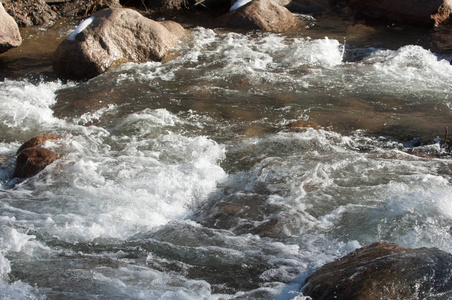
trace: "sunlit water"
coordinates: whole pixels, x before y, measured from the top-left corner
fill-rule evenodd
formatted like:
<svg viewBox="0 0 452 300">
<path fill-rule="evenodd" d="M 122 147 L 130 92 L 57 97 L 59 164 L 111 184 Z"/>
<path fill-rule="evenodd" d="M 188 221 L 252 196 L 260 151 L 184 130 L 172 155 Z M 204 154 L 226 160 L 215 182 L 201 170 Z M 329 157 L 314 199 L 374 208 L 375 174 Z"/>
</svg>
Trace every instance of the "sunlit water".
<svg viewBox="0 0 452 300">
<path fill-rule="evenodd" d="M 449 125 L 452 103 L 452 67 L 444 54 L 436 54 L 421 46 L 410 44 L 391 49 L 375 44 L 364 46 L 336 37 L 318 37 L 318 32 L 288 35 L 261 33 L 234 33 L 194 27 L 179 47 L 174 60 L 164 63 L 127 64 L 85 82 L 67 82 L 56 79 L 46 61 L 52 55 L 43 51 L 44 64 L 32 63 L 33 74 L 16 74 L 13 66 L 0 86 L 0 159 L 0 297 L 15 299 L 227 299 L 232 298 L 303 299 L 302 288 L 306 276 L 325 263 L 372 242 L 386 240 L 408 247 L 436 247 L 452 253 L 451 162 L 448 149 L 443 147 L 444 127 Z M 38 175 L 23 181 L 12 178 L 16 149 L 28 139 L 43 132 L 59 133 L 63 138 L 45 145 L 65 155 Z M 294 128 L 289 124 L 304 120 L 312 127 Z M 57 33 L 60 39 L 69 34 L 72 27 Z"/>
</svg>

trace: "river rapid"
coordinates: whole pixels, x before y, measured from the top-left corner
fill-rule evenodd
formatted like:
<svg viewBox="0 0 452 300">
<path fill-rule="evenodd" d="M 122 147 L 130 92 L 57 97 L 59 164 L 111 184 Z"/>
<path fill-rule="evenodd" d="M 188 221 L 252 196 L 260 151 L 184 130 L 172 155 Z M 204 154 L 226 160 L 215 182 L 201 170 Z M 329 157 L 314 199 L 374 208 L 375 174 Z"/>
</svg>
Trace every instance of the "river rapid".
<svg viewBox="0 0 452 300">
<path fill-rule="evenodd" d="M 445 126 L 451 125 L 452 89 L 451 45 L 441 44 L 450 33 L 450 28 L 424 29 L 387 24 L 369 25 L 338 15 L 326 17 L 322 23 L 306 17 L 306 27 L 289 34 L 223 31 L 193 26 L 170 62 L 127 63 L 85 82 L 60 80 L 51 70 L 52 51 L 78 24 L 66 20 L 49 29 L 21 29 L 25 44 L 0 56 L 2 79 L 0 83 L 0 299 L 303 299 L 303 280 L 317 268 L 356 249 L 376 241 L 392 241 L 406 247 L 436 247 L 452 254 L 452 162 L 448 148 L 444 146 Z M 12 177 L 16 151 L 23 142 L 41 133 L 58 133 L 63 139 L 45 144 L 65 156 L 32 178 L 21 180 Z"/>
</svg>

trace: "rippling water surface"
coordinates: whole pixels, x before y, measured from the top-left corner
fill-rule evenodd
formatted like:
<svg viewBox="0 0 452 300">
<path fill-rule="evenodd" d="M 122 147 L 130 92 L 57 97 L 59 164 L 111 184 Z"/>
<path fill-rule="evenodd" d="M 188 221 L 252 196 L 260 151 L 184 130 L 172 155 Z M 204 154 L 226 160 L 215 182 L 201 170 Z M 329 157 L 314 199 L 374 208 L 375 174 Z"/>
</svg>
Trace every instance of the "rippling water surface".
<svg viewBox="0 0 452 300">
<path fill-rule="evenodd" d="M 5 298 L 92 299 L 228 299 L 232 298 L 303 299 L 302 288 L 305 277 L 321 265 L 373 241 L 392 241 L 407 247 L 436 247 L 452 253 L 451 161 L 448 149 L 443 145 L 444 129 L 451 122 L 452 96 L 452 69 L 446 52 L 429 50 L 429 37 L 440 34 L 417 28 L 404 31 L 406 40 L 400 40 L 398 30 L 384 28 L 387 38 L 378 34 L 379 27 L 341 23 L 332 29 L 315 27 L 288 35 L 253 32 L 239 33 L 195 27 L 181 44 L 173 61 L 127 64 L 85 82 L 62 81 L 53 74 L 49 64 L 52 48 L 76 26 L 64 24 L 47 31 L 26 32 L 25 46 L 3 55 L 1 62 L 7 65 L 0 87 L 0 186 L 0 296 Z M 65 155 L 37 176 L 21 181 L 12 177 L 16 150 L 26 140 L 45 131 L 61 134 L 64 139 L 45 145 Z"/>
</svg>

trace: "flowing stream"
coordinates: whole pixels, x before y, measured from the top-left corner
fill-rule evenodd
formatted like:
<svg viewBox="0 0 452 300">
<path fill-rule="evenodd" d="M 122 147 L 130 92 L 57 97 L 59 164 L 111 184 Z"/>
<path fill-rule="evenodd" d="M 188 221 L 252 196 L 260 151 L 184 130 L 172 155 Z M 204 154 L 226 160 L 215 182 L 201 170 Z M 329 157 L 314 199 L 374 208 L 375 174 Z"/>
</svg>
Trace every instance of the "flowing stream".
<svg viewBox="0 0 452 300">
<path fill-rule="evenodd" d="M 337 18 L 319 25 L 312 19 L 297 33 L 234 32 L 194 27 L 179 45 L 174 59 L 168 62 L 128 63 L 85 82 L 59 80 L 51 70 L 51 55 L 57 44 L 77 26 L 76 22 L 63 22 L 48 30 L 23 28 L 24 45 L 0 56 L 2 79 L 0 86 L 0 298 L 15 299 L 304 299 L 302 288 L 306 277 L 320 266 L 375 241 L 392 241 L 406 247 L 435 247 L 452 253 L 452 163 L 448 148 L 443 145 L 445 126 L 451 125 L 452 93 L 452 70 L 449 45 L 438 46 L 449 29 L 421 29 L 382 25 L 370 26 Z M 38 175 L 22 181 L 12 177 L 17 148 L 26 140 L 43 132 L 59 133 L 63 138 L 45 145 L 65 155 Z"/>
</svg>

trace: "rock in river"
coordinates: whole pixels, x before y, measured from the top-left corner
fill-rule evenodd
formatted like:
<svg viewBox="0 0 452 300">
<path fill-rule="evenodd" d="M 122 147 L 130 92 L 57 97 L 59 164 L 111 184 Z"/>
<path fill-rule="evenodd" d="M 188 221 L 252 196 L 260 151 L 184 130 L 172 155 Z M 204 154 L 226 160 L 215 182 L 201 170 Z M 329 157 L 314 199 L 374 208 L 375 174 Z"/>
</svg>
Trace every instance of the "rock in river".
<svg viewBox="0 0 452 300">
<path fill-rule="evenodd" d="M 184 36 L 185 31 L 180 24 L 170 21 L 157 22 L 143 16 L 134 10 L 117 8 L 119 9 L 106 9 L 98 12 L 81 23 L 77 29 L 65 40 L 59 45 L 54 54 L 53 65 L 56 72 L 65 77 L 72 79 L 84 79 L 94 77 L 104 72 L 111 67 L 126 62 L 143 62 L 151 60 L 158 61 L 165 60 L 169 55 L 171 49 L 175 47 L 176 42 Z"/>
<path fill-rule="evenodd" d="M 374 18 L 385 18 L 402 22 L 425 26 L 437 26 L 448 21 L 452 12 L 452 0 L 396 0 L 351 0 L 349 4 L 350 8 L 361 14 Z"/>
<path fill-rule="evenodd" d="M 44 148 L 43 146 L 46 141 L 59 139 L 61 136 L 54 134 L 42 134 L 29 140 L 21 146 L 17 152 L 18 155 L 16 161 L 16 165 L 13 177 L 22 178 L 28 178 L 33 176 L 37 174 L 45 168 L 56 160 L 61 157 L 61 155 L 51 150 Z"/>
<path fill-rule="evenodd" d="M 20 46 L 22 42 L 22 39 L 17 25 L 13 18 L 6 12 L 1 2 L 0 3 L 0 53 L 6 52 L 8 50 L 12 48 Z"/>
<path fill-rule="evenodd" d="M 283 32 L 295 27 L 299 21 L 289 10 L 275 2 L 270 0 L 255 0 L 242 5 L 244 6 L 237 5 L 237 10 L 233 5 L 233 10 L 219 18 L 217 26 L 220 27 L 232 28 L 255 29 L 271 32 Z"/>
<path fill-rule="evenodd" d="M 396 244 L 387 242 L 379 242 L 359 249 L 342 258 L 325 265 L 309 276 L 306 280 L 307 284 L 304 294 L 315 300 L 326 299 L 347 299 L 352 300 L 365 299 L 369 300 L 374 299 L 452 299 L 452 255 L 448 253 L 435 248 L 424 248 L 414 249 L 404 248 Z"/>
</svg>

